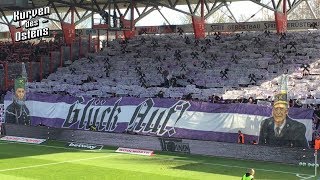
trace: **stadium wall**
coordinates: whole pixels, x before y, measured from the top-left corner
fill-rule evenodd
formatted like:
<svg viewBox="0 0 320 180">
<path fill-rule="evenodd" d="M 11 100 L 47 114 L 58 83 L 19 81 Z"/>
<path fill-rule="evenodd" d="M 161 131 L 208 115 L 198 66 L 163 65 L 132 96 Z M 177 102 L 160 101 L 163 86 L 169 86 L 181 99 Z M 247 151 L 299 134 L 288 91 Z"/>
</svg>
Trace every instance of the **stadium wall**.
<svg viewBox="0 0 320 180">
<path fill-rule="evenodd" d="M 92 143 L 118 147 L 125 147 L 132 148 L 149 149 L 161 151 L 161 146 L 159 137 L 151 136 L 137 135 L 117 133 L 106 133 L 89 131 L 54 128 L 39 126 L 38 127 L 17 125 L 13 124 L 5 124 L 4 127 L 5 131 L 5 135 L 24 137 L 43 138 L 60 141 L 69 141 L 87 143 Z M 297 164 L 300 162 L 312 163 L 314 159 L 312 149 L 293 148 L 273 147 L 263 146 L 257 145 L 239 144 L 219 142 L 182 139 L 182 142 L 189 144 L 191 154 L 195 154 L 242 159 L 274 162 L 290 164 Z"/>
</svg>

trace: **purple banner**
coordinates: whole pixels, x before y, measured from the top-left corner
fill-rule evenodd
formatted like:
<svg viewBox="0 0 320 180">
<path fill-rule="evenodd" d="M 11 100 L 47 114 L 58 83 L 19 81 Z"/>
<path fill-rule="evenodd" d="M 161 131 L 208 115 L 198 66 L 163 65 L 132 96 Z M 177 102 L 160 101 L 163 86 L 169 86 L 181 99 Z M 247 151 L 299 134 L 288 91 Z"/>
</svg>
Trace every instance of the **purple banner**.
<svg viewBox="0 0 320 180">
<path fill-rule="evenodd" d="M 216 104 L 205 102 L 197 102 L 181 100 L 156 98 L 134 98 L 130 97 L 116 98 L 105 98 L 101 99 L 97 98 L 79 97 L 33 93 L 28 93 L 26 105 L 29 109 L 31 117 L 31 126 L 43 125 L 58 128 L 65 128 L 87 130 L 92 130 L 104 132 L 139 134 L 191 139 L 222 141 L 227 142 L 237 142 L 237 133 L 240 129 L 246 136 L 245 143 L 254 140 L 258 140 L 261 122 L 271 116 L 272 107 L 250 104 Z M 289 108 L 289 117 L 298 121 L 306 127 L 306 138 L 311 141 L 313 109 Z M 5 98 L 5 108 L 12 102 L 12 95 L 8 94 Z"/>
</svg>

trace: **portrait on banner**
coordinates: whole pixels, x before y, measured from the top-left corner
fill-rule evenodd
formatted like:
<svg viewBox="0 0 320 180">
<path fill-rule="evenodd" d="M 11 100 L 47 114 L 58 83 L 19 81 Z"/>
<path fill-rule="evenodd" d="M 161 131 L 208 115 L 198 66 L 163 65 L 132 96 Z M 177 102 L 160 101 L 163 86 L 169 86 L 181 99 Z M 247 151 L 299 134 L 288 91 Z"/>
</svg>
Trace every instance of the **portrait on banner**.
<svg viewBox="0 0 320 180">
<path fill-rule="evenodd" d="M 282 77 L 281 87 L 280 93 L 276 94 L 274 98 L 274 102 L 272 110 L 272 117 L 266 119 L 261 122 L 259 140 L 259 144 L 264 145 L 276 146 L 297 147 L 308 147 L 308 142 L 305 135 L 306 133 L 306 126 L 302 123 L 292 119 L 288 116 L 289 108 L 288 110 L 287 90 L 286 86 L 287 82 L 286 77 Z"/>
<path fill-rule="evenodd" d="M 26 79 L 24 78 L 16 78 L 14 82 L 14 92 L 15 92 L 12 98 L 12 103 L 6 108 L 5 113 L 5 123 L 17 124 L 26 125 L 31 125 L 31 121 L 29 109 L 27 107 L 25 103 L 26 99 L 26 93 L 25 89 Z"/>
</svg>

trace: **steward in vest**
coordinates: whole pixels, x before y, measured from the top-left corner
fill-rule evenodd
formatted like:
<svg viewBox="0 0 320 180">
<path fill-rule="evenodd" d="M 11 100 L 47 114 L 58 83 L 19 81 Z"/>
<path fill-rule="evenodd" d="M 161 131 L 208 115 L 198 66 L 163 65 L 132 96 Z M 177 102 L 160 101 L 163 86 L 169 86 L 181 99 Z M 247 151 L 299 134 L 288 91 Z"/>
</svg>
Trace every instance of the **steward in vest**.
<svg viewBox="0 0 320 180">
<path fill-rule="evenodd" d="M 245 175 L 244 174 L 241 180 L 254 180 L 254 176 L 255 172 L 254 169 L 248 169 Z"/>
<path fill-rule="evenodd" d="M 320 148 L 320 136 L 317 136 L 315 140 L 314 150 L 315 148 L 315 150 L 319 150 Z"/>
</svg>

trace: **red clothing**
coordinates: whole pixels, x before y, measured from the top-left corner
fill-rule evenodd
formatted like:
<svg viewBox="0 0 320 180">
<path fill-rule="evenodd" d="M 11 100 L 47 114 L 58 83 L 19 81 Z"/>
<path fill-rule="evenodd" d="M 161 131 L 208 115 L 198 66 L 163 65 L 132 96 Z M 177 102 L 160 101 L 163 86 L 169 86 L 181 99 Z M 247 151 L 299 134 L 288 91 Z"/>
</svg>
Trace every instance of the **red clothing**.
<svg viewBox="0 0 320 180">
<path fill-rule="evenodd" d="M 240 133 L 238 135 L 238 143 L 244 144 L 244 134 Z"/>
<path fill-rule="evenodd" d="M 320 149 L 320 139 L 316 139 L 315 141 L 315 145 L 314 148 L 318 150 Z"/>
</svg>

